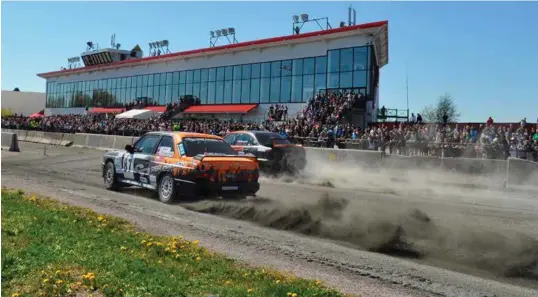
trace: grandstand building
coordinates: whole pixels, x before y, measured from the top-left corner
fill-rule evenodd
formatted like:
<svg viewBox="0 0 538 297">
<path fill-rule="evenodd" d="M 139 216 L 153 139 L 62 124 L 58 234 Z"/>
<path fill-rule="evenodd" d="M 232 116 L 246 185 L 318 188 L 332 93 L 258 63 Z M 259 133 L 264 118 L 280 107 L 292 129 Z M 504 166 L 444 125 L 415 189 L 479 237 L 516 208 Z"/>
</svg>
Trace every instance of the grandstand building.
<svg viewBox="0 0 538 297">
<path fill-rule="evenodd" d="M 118 112 L 125 104 L 142 98 L 156 103 L 151 109 L 163 111 L 167 103 L 186 97 L 199 98 L 201 104 L 184 109 L 183 114 L 227 116 L 240 115 L 245 119 L 262 119 L 266 117 L 268 108 L 275 104 L 288 105 L 288 115 L 291 116 L 302 108 L 315 94 L 339 90 L 359 92 L 365 95 L 366 101 L 356 112 L 359 123 L 374 122 L 377 113 L 379 69 L 388 63 L 388 21 L 381 21 L 312 32 L 212 47 L 147 57 L 143 57 L 138 45 L 130 52 L 113 48 L 93 51 L 82 54 L 85 66 L 37 74 L 46 80 L 46 115 L 73 113 L 84 113 L 88 107 L 91 112 Z"/>
</svg>

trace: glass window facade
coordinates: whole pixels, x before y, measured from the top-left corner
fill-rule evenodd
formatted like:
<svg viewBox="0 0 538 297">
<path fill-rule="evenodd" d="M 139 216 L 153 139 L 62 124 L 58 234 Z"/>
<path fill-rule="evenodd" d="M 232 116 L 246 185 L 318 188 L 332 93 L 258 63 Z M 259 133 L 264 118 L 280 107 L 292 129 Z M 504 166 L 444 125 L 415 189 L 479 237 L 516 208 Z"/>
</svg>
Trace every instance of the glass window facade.
<svg viewBox="0 0 538 297">
<path fill-rule="evenodd" d="M 372 46 L 362 46 L 328 51 L 326 56 L 311 57 L 218 67 L 123 77 L 65 83 L 47 82 L 46 89 L 46 108 L 94 107 L 108 107 L 121 106 L 139 99 L 145 98 L 158 104 L 163 105 L 187 95 L 198 97 L 203 104 L 276 103 L 297 103 L 306 102 L 315 94 L 324 92 L 328 89 L 365 89 L 365 95 L 370 95 L 369 91 L 374 68 Z"/>
</svg>

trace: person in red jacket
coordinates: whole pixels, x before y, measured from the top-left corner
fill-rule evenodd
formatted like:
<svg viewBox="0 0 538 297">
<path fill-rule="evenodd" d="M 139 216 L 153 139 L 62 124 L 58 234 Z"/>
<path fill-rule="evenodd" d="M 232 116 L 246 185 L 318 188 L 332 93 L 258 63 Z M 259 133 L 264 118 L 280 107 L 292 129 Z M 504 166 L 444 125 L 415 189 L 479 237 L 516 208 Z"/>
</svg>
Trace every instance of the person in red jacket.
<svg viewBox="0 0 538 297">
<path fill-rule="evenodd" d="M 494 122 L 491 116 L 490 116 L 487 121 L 487 126 L 492 126 Z"/>
</svg>

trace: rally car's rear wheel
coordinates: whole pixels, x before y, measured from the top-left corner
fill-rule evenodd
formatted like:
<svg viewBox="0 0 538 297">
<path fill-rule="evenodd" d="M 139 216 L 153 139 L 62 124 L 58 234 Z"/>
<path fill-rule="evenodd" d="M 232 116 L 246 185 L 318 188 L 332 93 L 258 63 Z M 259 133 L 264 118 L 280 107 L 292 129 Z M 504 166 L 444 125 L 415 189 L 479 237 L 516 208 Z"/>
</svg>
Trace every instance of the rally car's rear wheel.
<svg viewBox="0 0 538 297">
<path fill-rule="evenodd" d="M 117 190 L 119 186 L 117 181 L 115 167 L 113 162 L 112 161 L 108 161 L 105 165 L 104 174 L 103 179 L 104 177 L 104 184 L 106 189 L 111 190 Z"/>
<path fill-rule="evenodd" d="M 164 174 L 160 179 L 158 188 L 158 192 L 160 201 L 161 201 L 168 204 L 173 202 L 177 194 L 177 190 L 175 184 L 173 176 L 170 174 Z"/>
</svg>

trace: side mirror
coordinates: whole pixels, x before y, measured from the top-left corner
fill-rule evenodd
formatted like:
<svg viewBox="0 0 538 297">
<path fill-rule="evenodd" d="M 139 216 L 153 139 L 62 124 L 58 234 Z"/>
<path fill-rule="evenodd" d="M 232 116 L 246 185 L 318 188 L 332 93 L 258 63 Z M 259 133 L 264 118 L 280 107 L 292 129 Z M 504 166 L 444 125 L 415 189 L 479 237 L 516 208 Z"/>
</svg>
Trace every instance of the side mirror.
<svg viewBox="0 0 538 297">
<path fill-rule="evenodd" d="M 125 148 L 125 150 L 132 154 L 133 152 L 134 154 L 134 149 L 132 145 L 126 145 Z"/>
</svg>

